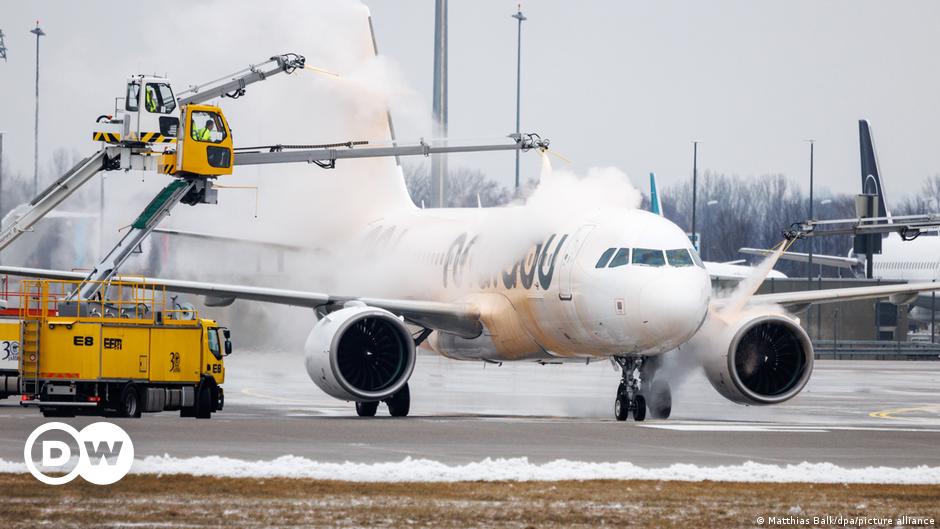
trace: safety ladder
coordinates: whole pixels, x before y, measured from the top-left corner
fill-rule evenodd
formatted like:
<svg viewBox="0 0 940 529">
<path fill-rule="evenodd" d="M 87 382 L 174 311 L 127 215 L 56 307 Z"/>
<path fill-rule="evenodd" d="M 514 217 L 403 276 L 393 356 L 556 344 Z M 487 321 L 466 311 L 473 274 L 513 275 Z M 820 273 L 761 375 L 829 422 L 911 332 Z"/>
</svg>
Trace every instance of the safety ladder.
<svg viewBox="0 0 940 529">
<path fill-rule="evenodd" d="M 40 375 L 40 339 L 41 319 L 27 317 L 22 320 L 21 326 L 20 347 L 20 378 L 21 384 L 20 393 L 26 395 L 37 394 Z"/>
</svg>

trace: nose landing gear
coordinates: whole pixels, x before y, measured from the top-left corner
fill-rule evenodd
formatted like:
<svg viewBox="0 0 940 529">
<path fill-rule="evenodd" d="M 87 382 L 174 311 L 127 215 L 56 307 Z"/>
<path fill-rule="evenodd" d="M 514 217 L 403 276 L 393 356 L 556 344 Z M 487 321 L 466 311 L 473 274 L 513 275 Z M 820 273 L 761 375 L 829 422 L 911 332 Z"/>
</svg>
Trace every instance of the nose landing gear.
<svg viewBox="0 0 940 529">
<path fill-rule="evenodd" d="M 622 370 L 622 378 L 617 391 L 614 406 L 615 418 L 619 421 L 625 421 L 631 412 L 635 421 L 644 421 L 646 414 L 646 398 L 640 394 L 641 385 L 640 374 L 645 357 L 613 357 Z"/>
</svg>

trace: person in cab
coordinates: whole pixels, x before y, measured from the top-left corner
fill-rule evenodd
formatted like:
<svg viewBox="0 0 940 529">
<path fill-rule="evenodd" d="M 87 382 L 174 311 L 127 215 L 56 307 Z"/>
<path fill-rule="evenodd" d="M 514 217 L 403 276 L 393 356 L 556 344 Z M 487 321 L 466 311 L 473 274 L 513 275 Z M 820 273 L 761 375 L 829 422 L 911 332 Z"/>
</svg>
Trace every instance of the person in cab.
<svg viewBox="0 0 940 529">
<path fill-rule="evenodd" d="M 201 141 L 211 141 L 212 133 L 214 129 L 214 121 L 210 119 L 205 122 L 205 126 L 201 128 L 197 128 L 193 129 L 192 135 L 194 140 Z"/>
</svg>

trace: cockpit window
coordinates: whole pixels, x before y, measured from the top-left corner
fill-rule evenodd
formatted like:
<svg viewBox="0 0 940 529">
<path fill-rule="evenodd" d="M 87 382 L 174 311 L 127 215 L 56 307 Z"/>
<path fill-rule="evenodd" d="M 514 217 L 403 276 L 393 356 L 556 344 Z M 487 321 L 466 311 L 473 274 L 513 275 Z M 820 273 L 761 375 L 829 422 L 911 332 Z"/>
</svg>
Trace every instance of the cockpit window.
<svg viewBox="0 0 940 529">
<path fill-rule="evenodd" d="M 633 264 L 652 266 L 661 266 L 665 265 L 665 258 L 662 250 L 636 248 L 633 252 L 633 258 L 632 260 Z"/>
<path fill-rule="evenodd" d="M 612 268 L 622 266 L 628 264 L 630 259 L 630 249 L 626 248 L 620 248 L 614 257 L 609 264 L 609 268 Z"/>
<path fill-rule="evenodd" d="M 704 269 L 706 267 L 705 266 L 699 255 L 697 251 L 693 250 L 690 250 L 689 253 L 690 253 L 695 264 L 699 267 Z"/>
<path fill-rule="evenodd" d="M 687 249 L 674 249 L 672 250 L 666 250 L 666 255 L 669 265 L 676 267 L 684 267 L 693 266 L 694 263 Z"/>
<path fill-rule="evenodd" d="M 595 268 L 605 268 L 613 255 L 616 249 L 614 248 L 607 248 L 601 256 L 597 262 Z"/>
</svg>

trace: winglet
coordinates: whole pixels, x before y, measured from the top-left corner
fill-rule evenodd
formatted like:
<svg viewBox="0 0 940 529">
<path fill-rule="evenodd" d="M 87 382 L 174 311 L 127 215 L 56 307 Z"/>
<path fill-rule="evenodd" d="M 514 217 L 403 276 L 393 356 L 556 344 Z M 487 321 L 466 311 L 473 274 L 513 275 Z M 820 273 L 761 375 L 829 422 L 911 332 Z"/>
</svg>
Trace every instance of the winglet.
<svg viewBox="0 0 940 529">
<path fill-rule="evenodd" d="M 877 217 L 891 217 L 886 205 L 886 197 L 884 193 L 877 157 L 875 151 L 871 127 L 867 120 L 861 119 L 859 123 L 859 140 L 862 192 L 866 194 L 875 194 L 879 196 Z"/>
<path fill-rule="evenodd" d="M 650 200 L 651 202 L 650 211 L 655 214 L 663 216 L 660 198 L 656 184 L 655 172 L 650 172 Z"/>
</svg>

